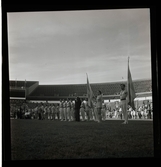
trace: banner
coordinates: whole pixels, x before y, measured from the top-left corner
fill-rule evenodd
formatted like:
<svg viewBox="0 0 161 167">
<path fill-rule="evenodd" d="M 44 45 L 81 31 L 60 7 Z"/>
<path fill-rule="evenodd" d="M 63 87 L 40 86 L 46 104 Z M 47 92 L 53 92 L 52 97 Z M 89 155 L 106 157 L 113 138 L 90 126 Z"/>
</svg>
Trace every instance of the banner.
<svg viewBox="0 0 161 167">
<path fill-rule="evenodd" d="M 87 74 L 87 92 L 88 102 L 88 106 L 93 107 L 93 103 L 92 100 L 94 96 L 93 92 L 89 83 L 88 76 Z"/>
<path fill-rule="evenodd" d="M 127 87 L 127 93 L 128 93 L 127 97 L 127 101 L 130 106 L 134 109 L 135 109 L 134 102 L 134 100 L 136 96 L 134 88 L 132 79 L 130 70 L 129 65 L 129 57 L 128 59 L 128 72 Z"/>
</svg>

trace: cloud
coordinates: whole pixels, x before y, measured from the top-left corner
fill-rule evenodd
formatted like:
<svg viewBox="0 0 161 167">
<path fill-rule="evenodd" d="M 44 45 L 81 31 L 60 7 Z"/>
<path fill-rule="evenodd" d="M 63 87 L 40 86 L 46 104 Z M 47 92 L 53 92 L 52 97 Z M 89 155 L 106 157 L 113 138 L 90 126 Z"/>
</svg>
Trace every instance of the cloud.
<svg viewBox="0 0 161 167">
<path fill-rule="evenodd" d="M 127 66 L 127 57 L 130 56 L 130 62 L 131 68 L 135 73 L 135 78 L 142 77 L 141 71 L 143 70 L 145 76 L 145 69 L 151 68 L 150 53 L 150 38 L 149 15 L 148 10 L 137 9 L 139 10 L 115 10 L 81 11 L 77 12 L 73 11 L 67 12 L 46 12 L 12 13 L 8 14 L 8 22 L 9 46 L 10 68 L 10 76 L 14 78 L 19 77 L 30 79 L 38 80 L 42 83 L 79 83 L 86 82 L 83 77 L 87 71 L 90 76 L 91 82 L 103 82 L 111 80 L 117 80 L 126 74 Z M 138 68 L 141 73 L 137 72 Z"/>
</svg>

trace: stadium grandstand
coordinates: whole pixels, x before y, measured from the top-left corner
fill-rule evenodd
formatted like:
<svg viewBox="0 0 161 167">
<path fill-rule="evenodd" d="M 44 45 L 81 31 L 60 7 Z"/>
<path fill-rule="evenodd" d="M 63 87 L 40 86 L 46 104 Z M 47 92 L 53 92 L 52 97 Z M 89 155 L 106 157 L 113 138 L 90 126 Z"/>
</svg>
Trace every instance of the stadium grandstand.
<svg viewBox="0 0 161 167">
<path fill-rule="evenodd" d="M 29 101 L 57 101 L 61 99 L 67 99 L 65 98 L 75 99 L 76 96 L 79 96 L 81 98 L 86 98 L 87 89 L 87 85 L 85 84 L 76 84 L 56 85 L 39 85 L 39 81 L 21 81 L 11 80 L 10 83 L 10 99 L 23 99 Z M 119 98 L 120 87 L 120 83 L 124 83 L 126 85 L 126 81 L 120 81 L 118 82 L 97 83 L 92 83 L 90 84 L 93 91 L 95 95 L 98 90 L 101 90 L 103 93 L 104 100 L 118 100 Z M 141 80 L 134 80 L 133 83 L 137 98 L 143 98 L 152 97 L 152 86 L 151 79 L 145 79 Z"/>
<path fill-rule="evenodd" d="M 11 106 L 15 106 L 20 107 L 27 105 L 30 109 L 32 109 L 36 108 L 39 103 L 52 103 L 59 104 L 60 100 L 61 99 L 62 99 L 66 100 L 67 98 L 72 100 L 73 101 L 78 96 L 83 100 L 88 97 L 87 96 L 87 84 L 77 84 L 55 85 L 39 85 L 39 81 L 12 81 L 14 80 L 10 81 L 10 102 Z M 124 80 L 119 82 L 95 83 L 90 84 L 93 91 L 95 95 L 97 95 L 97 91 L 100 90 L 102 91 L 103 95 L 104 102 L 109 109 L 110 106 L 110 114 L 114 112 L 115 110 L 119 108 L 120 100 L 120 84 L 122 83 L 127 84 Z M 136 111 L 138 112 L 140 107 L 152 105 L 152 84 L 150 79 L 146 79 L 142 80 L 134 80 L 133 83 L 136 95 L 136 97 L 134 101 Z M 109 118 L 113 118 L 112 114 Z M 11 114 L 12 116 L 15 114 Z"/>
<path fill-rule="evenodd" d="M 27 96 L 32 93 L 33 90 L 37 87 L 38 87 L 39 83 L 38 81 L 20 81 L 14 80 L 16 81 L 11 80 L 9 83 L 10 89 L 10 99 L 26 99 Z"/>
</svg>

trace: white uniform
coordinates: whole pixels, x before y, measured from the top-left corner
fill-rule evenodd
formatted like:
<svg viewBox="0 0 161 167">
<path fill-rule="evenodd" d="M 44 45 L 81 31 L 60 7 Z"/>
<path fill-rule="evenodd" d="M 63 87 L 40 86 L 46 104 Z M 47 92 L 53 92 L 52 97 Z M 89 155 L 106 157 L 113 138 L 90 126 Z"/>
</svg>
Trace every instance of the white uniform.
<svg viewBox="0 0 161 167">
<path fill-rule="evenodd" d="M 46 120 L 48 118 L 47 107 L 46 105 L 44 108 L 44 116 Z"/>
<path fill-rule="evenodd" d="M 131 108 L 130 108 L 132 119 L 135 119 L 135 111 Z"/>
<path fill-rule="evenodd" d="M 55 108 L 54 104 L 51 108 L 51 112 L 50 117 L 51 121 L 53 118 L 55 121 Z"/>
<path fill-rule="evenodd" d="M 117 109 L 115 109 L 114 114 L 114 118 L 118 118 L 118 113 Z"/>
<path fill-rule="evenodd" d="M 97 108 L 95 103 L 94 105 L 93 112 L 94 120 L 97 121 L 98 121 L 97 112 Z"/>
<path fill-rule="evenodd" d="M 64 102 L 60 102 L 60 109 L 59 107 L 61 120 L 62 122 L 64 118 L 64 116 L 63 103 Z"/>
<path fill-rule="evenodd" d="M 119 111 L 119 116 L 122 120 L 122 108 L 120 106 Z"/>
<path fill-rule="evenodd" d="M 92 120 L 92 113 L 90 112 L 92 112 L 89 106 L 88 107 L 88 102 L 86 100 L 84 104 L 85 104 L 85 111 L 87 118 L 87 120 Z"/>
<path fill-rule="evenodd" d="M 146 107 L 144 110 L 144 119 L 147 119 L 148 111 Z"/>
<path fill-rule="evenodd" d="M 60 114 L 59 105 L 55 106 L 55 115 L 57 118 L 58 120 L 60 116 Z"/>
<path fill-rule="evenodd" d="M 66 100 L 63 104 L 64 116 L 65 121 L 67 121 L 67 104 Z"/>
<path fill-rule="evenodd" d="M 50 120 L 51 108 L 49 105 L 47 108 L 48 119 Z"/>
<path fill-rule="evenodd" d="M 70 122 L 71 120 L 71 102 L 69 100 L 66 105 L 67 105 L 67 118 Z"/>
<path fill-rule="evenodd" d="M 75 115 L 74 117 L 75 113 L 74 115 L 74 109 L 75 105 L 74 102 L 71 102 L 71 108 L 70 113 L 71 111 L 71 118 L 73 122 L 75 119 Z"/>
<path fill-rule="evenodd" d="M 80 107 L 80 112 L 82 117 L 82 121 L 85 121 L 85 105 L 83 100 Z"/>
<path fill-rule="evenodd" d="M 42 104 L 41 109 L 41 117 L 43 121 L 45 119 L 44 110 L 44 106 Z"/>
<path fill-rule="evenodd" d="M 34 110 L 35 115 L 35 119 L 38 119 L 38 107 L 35 107 Z"/>
</svg>

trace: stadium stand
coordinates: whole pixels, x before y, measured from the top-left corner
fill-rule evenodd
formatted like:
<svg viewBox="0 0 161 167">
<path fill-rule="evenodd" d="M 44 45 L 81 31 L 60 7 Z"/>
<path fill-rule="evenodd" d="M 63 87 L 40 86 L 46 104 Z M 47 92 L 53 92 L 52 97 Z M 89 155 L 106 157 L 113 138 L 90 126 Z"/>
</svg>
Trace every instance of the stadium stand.
<svg viewBox="0 0 161 167">
<path fill-rule="evenodd" d="M 11 91 L 10 89 L 10 97 L 25 97 L 25 91 L 23 90 L 16 90 L 12 89 Z"/>
<path fill-rule="evenodd" d="M 37 81 L 21 81 L 11 80 L 9 83 L 10 95 L 11 99 L 13 97 L 23 98 L 27 98 L 25 97 L 28 96 L 39 84 L 39 82 Z"/>
<path fill-rule="evenodd" d="M 55 96 L 71 96 L 75 94 L 75 92 L 77 96 L 82 96 L 86 94 L 87 93 L 87 89 L 86 84 L 76 84 L 74 85 L 40 85 L 28 96 Z M 114 95 L 119 94 L 120 90 L 120 83 L 123 83 L 121 82 L 112 82 L 110 83 L 102 83 L 90 84 L 94 94 L 97 94 L 97 91 L 100 90 L 102 91 L 104 95 Z M 151 88 L 151 80 L 137 80 L 135 81 L 134 82 L 134 86 L 136 93 L 143 92 L 149 92 L 149 91 Z"/>
<path fill-rule="evenodd" d="M 73 93 L 73 94 L 75 93 L 79 96 L 85 93 L 86 93 L 86 85 L 81 86 L 83 85 L 40 85 L 29 95 L 32 96 L 55 96 L 53 95 L 60 96 L 68 96 Z"/>
<path fill-rule="evenodd" d="M 54 100 L 56 96 L 57 98 L 57 99 L 70 97 L 81 96 L 85 96 L 87 93 L 87 85 L 85 84 L 76 84 L 56 85 L 39 85 L 39 81 L 27 81 L 26 84 L 26 88 L 25 85 L 25 81 L 12 81 L 14 80 L 10 81 L 10 97 L 25 97 L 25 92 L 20 89 L 25 89 L 30 90 L 32 87 L 32 91 L 29 91 L 28 90 L 27 97 L 26 95 L 27 100 L 37 100 L 35 99 L 41 100 L 45 100 L 49 99 L 50 100 Z M 120 83 L 127 83 L 124 81 L 125 82 L 119 81 L 121 82 L 117 82 L 97 83 L 92 83 L 90 84 L 93 91 L 95 95 L 97 95 L 97 91 L 100 90 L 102 91 L 103 95 L 109 95 L 118 96 L 120 91 Z M 135 80 L 133 81 L 134 87 L 136 93 L 147 93 L 152 91 L 152 84 L 150 79 L 145 79 L 143 80 Z M 36 84 L 35 85 L 35 86 L 32 85 Z"/>
</svg>

